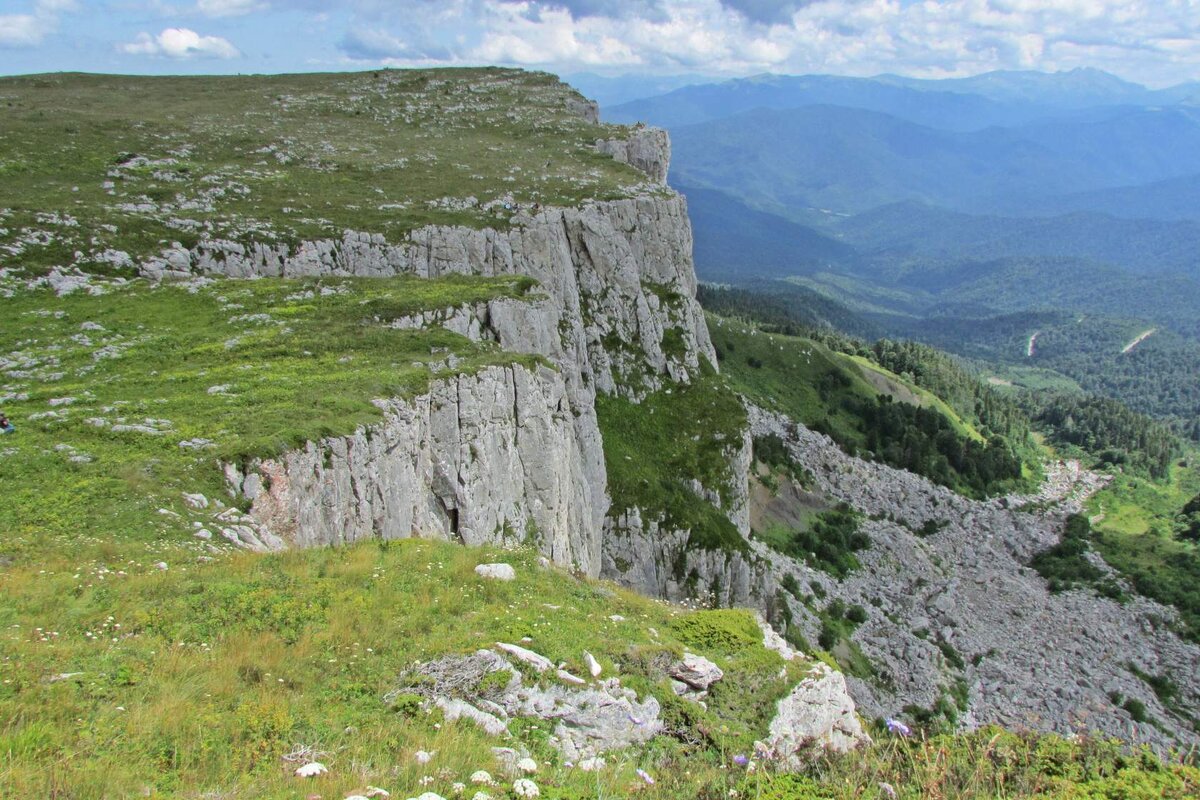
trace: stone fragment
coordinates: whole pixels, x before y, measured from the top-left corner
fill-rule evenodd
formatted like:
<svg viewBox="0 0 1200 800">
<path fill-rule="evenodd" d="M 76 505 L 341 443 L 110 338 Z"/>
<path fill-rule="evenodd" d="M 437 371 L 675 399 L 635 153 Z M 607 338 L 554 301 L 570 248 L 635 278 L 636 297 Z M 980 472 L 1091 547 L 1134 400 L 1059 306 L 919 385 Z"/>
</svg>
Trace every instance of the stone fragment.
<svg viewBox="0 0 1200 800">
<path fill-rule="evenodd" d="M 685 652 L 681 660 L 671 665 L 667 671 L 669 676 L 687 685 L 690 689 L 701 692 L 707 691 L 710 686 L 724 676 L 723 672 L 716 664 L 704 657 Z"/>
<path fill-rule="evenodd" d="M 541 655 L 518 645 L 499 642 L 497 642 L 496 647 L 521 661 L 530 665 L 538 672 L 544 672 L 554 667 L 553 662 Z"/>
<path fill-rule="evenodd" d="M 823 751 L 842 753 L 871 742 L 870 738 L 863 730 L 855 710 L 855 705 L 848 693 L 844 676 L 819 662 L 790 694 L 778 701 L 775 718 L 770 723 L 766 744 L 775 755 L 790 768 L 798 768 Z"/>
</svg>

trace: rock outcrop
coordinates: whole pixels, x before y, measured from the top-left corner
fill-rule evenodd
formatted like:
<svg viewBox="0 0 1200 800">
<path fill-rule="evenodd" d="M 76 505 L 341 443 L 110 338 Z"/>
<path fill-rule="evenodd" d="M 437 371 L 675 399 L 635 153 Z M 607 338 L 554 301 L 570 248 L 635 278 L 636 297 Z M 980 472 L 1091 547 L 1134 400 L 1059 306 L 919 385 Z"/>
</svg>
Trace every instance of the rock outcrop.
<svg viewBox="0 0 1200 800">
<path fill-rule="evenodd" d="M 723 607 L 741 606 L 766 607 L 774 590 L 768 563 L 759 553 L 761 546 L 748 540 L 750 529 L 748 482 L 752 458 L 751 436 L 748 428 L 737 443 L 725 452 L 731 478 L 729 486 L 707 487 L 694 480 L 691 488 L 698 502 L 707 502 L 725 514 L 743 539 L 737 548 L 715 548 L 698 544 L 693 540 L 692 531 L 675 527 L 659 516 L 648 514 L 638 508 L 610 511 L 604 525 L 601 575 L 644 594 L 679 602 L 683 601 Z"/>
<path fill-rule="evenodd" d="M 630 129 L 626 138 L 610 139 L 600 139 L 596 141 L 596 146 L 599 151 L 610 155 L 617 161 L 631 165 L 644 172 L 653 180 L 662 184 L 666 184 L 669 165 L 670 141 L 666 130 L 638 125 Z"/>
<path fill-rule="evenodd" d="M 775 716 L 770 723 L 768 737 L 765 744 L 770 753 L 791 769 L 800 769 L 825 752 L 843 753 L 872 741 L 863 730 L 842 674 L 818 662 L 803 680 L 785 697 L 778 701 Z"/>
<path fill-rule="evenodd" d="M 518 212 L 506 230 L 430 226 L 414 231 L 406 242 L 391 245 L 380 236 L 347 232 L 342 239 L 304 242 L 295 247 L 202 240 L 193 250 L 174 249 L 164 261 L 169 269 L 237 277 L 410 275 L 432 278 L 454 275 L 526 275 L 538 280 L 540 297 L 497 300 L 417 315 L 389 323 L 406 329 L 440 325 L 474 340 L 491 339 L 510 352 L 543 356 L 557 371 L 515 369 L 441 381 L 419 398 L 385 404 L 385 422 L 376 428 L 306 446 L 279 459 L 254 463 L 232 482 L 252 501 L 253 515 L 275 534 L 298 546 L 343 543 L 367 537 L 440 536 L 473 544 L 523 540 L 528 531 L 548 557 L 592 575 L 599 574 L 603 522 L 608 505 L 601 439 L 595 412 L 596 391 L 638 399 L 669 380 L 686 381 L 716 359 L 695 294 L 691 233 L 684 199 L 665 188 L 643 196 L 561 209 Z M 664 171 L 670 148 L 665 137 L 634 130 L 639 162 L 654 152 Z M 745 496 L 724 500 L 734 518 L 745 517 Z"/>
<path fill-rule="evenodd" d="M 440 708 L 448 720 L 469 719 L 493 736 L 506 733 L 510 719 L 521 717 L 543 719 L 554 726 L 550 742 L 570 761 L 592 758 L 610 750 L 644 744 L 662 730 L 659 702 L 651 695 L 639 700 L 635 691 L 621 686 L 619 679 L 598 680 L 589 686 L 552 684 L 547 686 L 526 685 L 519 671 L 502 656 L 486 649 L 464 656 L 448 656 L 414 668 L 401 677 L 399 687 L 384 698 L 393 703 L 400 695 L 415 694 L 423 698 L 426 704 Z"/>
</svg>

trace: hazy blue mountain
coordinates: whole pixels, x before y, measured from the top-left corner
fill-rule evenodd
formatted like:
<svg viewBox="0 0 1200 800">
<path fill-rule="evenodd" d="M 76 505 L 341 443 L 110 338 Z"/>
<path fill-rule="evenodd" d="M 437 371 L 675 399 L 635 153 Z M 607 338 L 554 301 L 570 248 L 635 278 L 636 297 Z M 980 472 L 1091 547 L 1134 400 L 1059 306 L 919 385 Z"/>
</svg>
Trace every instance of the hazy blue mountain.
<svg viewBox="0 0 1200 800">
<path fill-rule="evenodd" d="M 1094 119 L 1055 119 L 1018 127 L 1015 131 L 1021 138 L 1037 144 L 1060 155 L 1063 159 L 1083 164 L 1103 177 L 1103 182 L 1110 186 L 1137 183 L 1155 182 L 1200 172 L 1200 107 L 1170 107 L 1106 109 L 1103 117 Z"/>
<path fill-rule="evenodd" d="M 1200 111 L 1178 108 L 1163 112 L 1136 110 L 1080 120 L 1069 119 L 969 132 L 951 132 L 914 124 L 890 115 L 835 106 L 812 106 L 787 110 L 759 109 L 672 130 L 674 147 L 673 176 L 688 185 L 716 188 L 753 205 L 799 220 L 799 210 L 815 208 L 853 214 L 894 202 L 917 201 L 958 211 L 1025 213 L 1027 206 L 1046 197 L 1156 181 L 1200 173 Z"/>
<path fill-rule="evenodd" d="M 791 110 L 757 110 L 672 131 L 674 150 L 672 173 L 682 183 L 720 189 L 754 204 L 789 217 L 804 208 L 826 209 L 840 213 L 856 213 L 894 202 L 912 200 L 962 210 L 979 211 L 1018 203 L 1020 198 L 1103 186 L 1104 175 L 1005 129 L 994 128 L 972 133 L 951 133 L 909 123 L 889 115 L 831 106 L 817 106 Z"/>
<path fill-rule="evenodd" d="M 977 95 L 999 102 L 1014 103 L 1028 103 L 1060 109 L 1081 108 L 1090 106 L 1120 104 L 1151 104 L 1164 101 L 1162 95 L 1141 85 L 1129 82 L 1107 72 L 1092 68 L 1081 68 L 1051 73 L 1032 71 L 995 71 L 965 78 L 932 80 L 907 78 L 893 75 L 878 76 L 876 80 L 894 85 L 930 91 L 958 92 Z"/>
<path fill-rule="evenodd" d="M 1147 184 L 1095 190 L 1036 199 L 1026 206 L 1025 211 L 1033 213 L 1059 214 L 1073 212 L 1095 212 L 1128 219 L 1200 220 L 1200 173 Z"/>
<path fill-rule="evenodd" d="M 602 115 L 608 117 L 608 107 L 626 103 L 642 98 L 662 95 L 684 86 L 712 83 L 716 78 L 699 74 L 659 75 L 626 74 L 618 76 L 603 76 L 591 73 L 576 73 L 562 76 L 562 80 L 577 89 L 587 97 L 595 100 L 600 104 Z"/>
<path fill-rule="evenodd" d="M 983 97 L 957 92 L 921 89 L 892 85 L 872 79 L 821 75 L 805 76 L 764 76 L 681 88 L 659 97 L 649 97 L 607 109 L 602 116 L 608 121 L 626 123 L 642 121 L 671 129 L 722 118 L 757 109 L 785 110 L 815 105 L 834 105 L 888 114 L 913 123 L 953 130 L 976 130 L 985 127 L 1031 121 L 1050 113 L 1046 108 L 1024 103 L 1000 103 Z"/>
<path fill-rule="evenodd" d="M 1185 220 L 1119 219 L 1096 212 L 1078 212 L 1063 216 L 1020 218 L 991 215 L 977 217 L 919 203 L 905 202 L 874 209 L 838 223 L 837 230 L 845 241 L 875 259 L 895 263 L 918 260 L 948 262 L 1024 257 L 1071 258 L 1112 265 L 1130 273 L 1151 274 L 1177 272 L 1200 278 L 1200 222 Z"/>
<path fill-rule="evenodd" d="M 759 278 L 783 277 L 816 269 L 827 269 L 835 263 L 846 268 L 858 260 L 853 248 L 810 228 L 772 214 L 755 210 L 718 191 L 676 184 L 675 188 L 686 195 L 694 231 L 694 251 L 697 274 L 704 281 L 742 283 Z"/>
<path fill-rule="evenodd" d="M 968 131 L 995 125 L 1010 126 L 1081 111 L 1116 106 L 1200 105 L 1200 83 L 1183 84 L 1163 90 L 1152 90 L 1098 70 L 1085 69 L 1054 73 L 1009 71 L 993 72 L 962 79 L 927 80 L 888 75 L 864 78 L 823 75 L 764 75 L 712 83 L 697 81 L 657 96 L 642 94 L 640 98 L 605 110 L 606 120 L 628 123 L 642 121 L 670 128 L 703 122 L 759 108 L 785 109 L 816 105 L 835 105 L 885 113 L 911 122 L 947 130 Z"/>
</svg>

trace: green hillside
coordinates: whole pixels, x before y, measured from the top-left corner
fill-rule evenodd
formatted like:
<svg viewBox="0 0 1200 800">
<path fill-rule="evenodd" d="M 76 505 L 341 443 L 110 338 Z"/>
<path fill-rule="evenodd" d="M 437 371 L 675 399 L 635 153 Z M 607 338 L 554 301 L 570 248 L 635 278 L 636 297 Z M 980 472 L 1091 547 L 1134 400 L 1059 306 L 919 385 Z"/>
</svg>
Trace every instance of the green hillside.
<svg viewBox="0 0 1200 800">
<path fill-rule="evenodd" d="M 733 388 L 762 406 L 783 413 L 813 429 L 828 435 L 848 452 L 912 471 L 969 495 L 982 495 L 1015 489 L 1037 472 L 1036 455 L 1026 440 L 1026 429 L 1019 426 L 982 435 L 975 419 L 967 419 L 938 396 L 864 356 L 837 351 L 811 338 L 768 333 L 751 323 L 709 315 L 709 326 L 724 376 Z"/>
</svg>

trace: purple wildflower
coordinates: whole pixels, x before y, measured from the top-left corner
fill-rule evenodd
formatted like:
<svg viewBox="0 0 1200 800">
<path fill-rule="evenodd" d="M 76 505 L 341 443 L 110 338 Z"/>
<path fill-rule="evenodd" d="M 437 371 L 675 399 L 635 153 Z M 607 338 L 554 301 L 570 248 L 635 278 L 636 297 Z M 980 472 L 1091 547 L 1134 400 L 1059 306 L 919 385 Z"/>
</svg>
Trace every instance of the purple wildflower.
<svg viewBox="0 0 1200 800">
<path fill-rule="evenodd" d="M 886 721 L 887 728 L 891 733 L 906 737 L 911 735 L 912 732 L 909 726 L 898 720 L 889 718 Z"/>
<path fill-rule="evenodd" d="M 639 768 L 636 772 L 639 778 L 640 778 L 648 785 L 653 785 L 655 782 L 653 778 L 644 770 Z"/>
<path fill-rule="evenodd" d="M 733 761 L 737 766 L 741 767 L 745 767 L 749 762 L 749 758 L 742 754 L 738 754 L 733 757 Z"/>
</svg>

